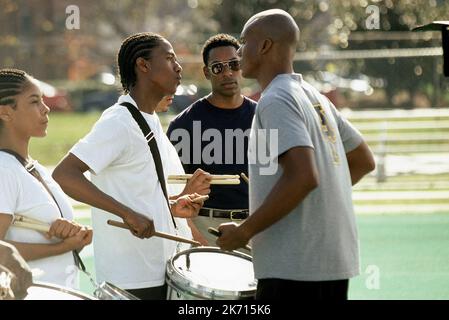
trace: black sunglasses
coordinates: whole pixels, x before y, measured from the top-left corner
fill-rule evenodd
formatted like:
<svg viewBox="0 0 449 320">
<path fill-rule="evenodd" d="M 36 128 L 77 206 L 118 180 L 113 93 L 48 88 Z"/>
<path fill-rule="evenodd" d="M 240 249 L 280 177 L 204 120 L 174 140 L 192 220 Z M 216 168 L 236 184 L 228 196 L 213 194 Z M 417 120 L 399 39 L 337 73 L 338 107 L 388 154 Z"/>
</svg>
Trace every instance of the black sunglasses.
<svg viewBox="0 0 449 320">
<path fill-rule="evenodd" d="M 217 75 L 224 71 L 225 66 L 227 66 L 233 71 L 239 71 L 240 69 L 240 60 L 234 59 L 233 60 L 218 62 L 212 63 L 208 68 L 211 72 L 212 74 Z"/>
</svg>

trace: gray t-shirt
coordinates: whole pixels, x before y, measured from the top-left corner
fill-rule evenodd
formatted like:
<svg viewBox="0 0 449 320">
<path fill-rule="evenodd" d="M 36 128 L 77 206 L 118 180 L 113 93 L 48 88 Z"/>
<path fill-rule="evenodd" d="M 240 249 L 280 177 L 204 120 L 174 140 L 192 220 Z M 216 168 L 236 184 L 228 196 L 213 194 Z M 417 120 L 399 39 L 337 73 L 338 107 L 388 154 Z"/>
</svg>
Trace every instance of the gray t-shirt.
<svg viewBox="0 0 449 320">
<path fill-rule="evenodd" d="M 360 145 L 362 138 L 359 132 L 343 118 L 330 101 L 304 80 L 300 74 L 283 74 L 277 76 L 264 91 L 258 104 L 251 131 L 249 152 L 250 198 L 250 212 L 253 213 L 263 202 L 281 176 L 282 168 L 277 163 L 278 156 L 294 147 L 309 147 L 314 149 L 316 163 L 319 173 L 319 186 L 314 190 L 292 211 L 282 219 L 252 239 L 252 250 L 256 279 L 277 278 L 301 281 L 321 281 L 347 279 L 359 274 L 359 252 L 357 231 L 352 201 L 352 190 L 350 174 L 345 154 Z M 266 136 L 261 129 L 265 129 Z"/>
</svg>

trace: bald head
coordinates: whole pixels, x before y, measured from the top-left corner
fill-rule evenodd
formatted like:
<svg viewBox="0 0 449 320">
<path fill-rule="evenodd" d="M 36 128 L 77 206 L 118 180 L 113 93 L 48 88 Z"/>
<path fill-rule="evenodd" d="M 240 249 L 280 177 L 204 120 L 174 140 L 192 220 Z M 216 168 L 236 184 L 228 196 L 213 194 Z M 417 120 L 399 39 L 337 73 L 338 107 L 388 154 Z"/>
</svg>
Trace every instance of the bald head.
<svg viewBox="0 0 449 320">
<path fill-rule="evenodd" d="M 278 9 L 271 9 L 269 10 L 263 11 L 253 16 L 248 20 L 243 29 L 243 34 L 248 33 L 256 33 L 257 37 L 261 39 L 266 38 L 270 38 L 275 43 L 286 45 L 295 49 L 299 39 L 300 30 L 295 21 L 290 14 L 285 11 Z"/>
</svg>

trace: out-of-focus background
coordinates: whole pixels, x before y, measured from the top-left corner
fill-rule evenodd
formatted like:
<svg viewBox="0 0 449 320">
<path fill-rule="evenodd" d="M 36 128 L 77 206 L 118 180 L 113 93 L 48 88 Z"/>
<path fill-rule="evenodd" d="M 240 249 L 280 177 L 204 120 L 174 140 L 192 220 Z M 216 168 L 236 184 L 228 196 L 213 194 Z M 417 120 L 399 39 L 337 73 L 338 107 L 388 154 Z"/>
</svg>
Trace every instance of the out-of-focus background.
<svg viewBox="0 0 449 320">
<path fill-rule="evenodd" d="M 437 20 L 449 20 L 449 2 L 444 0 L 239 0 L 122 0 L 118 1 L 104 0 L 91 1 L 79 0 L 0 0 L 0 67 L 22 68 L 40 80 L 46 102 L 52 110 L 47 138 L 33 140 L 31 150 L 32 156 L 52 169 L 77 140 L 88 132 L 103 110 L 112 105 L 120 94 L 120 82 L 117 76 L 116 55 L 123 39 L 135 32 L 148 31 L 159 33 L 171 41 L 183 67 L 183 80 L 170 111 L 160 116 L 165 127 L 172 117 L 196 100 L 209 92 L 210 88 L 202 73 L 201 47 L 205 40 L 216 33 L 229 33 L 238 38 L 244 22 L 253 14 L 264 9 L 279 8 L 286 10 L 294 17 L 301 29 L 301 39 L 295 60 L 295 69 L 327 96 L 363 133 L 377 157 L 377 170 L 355 187 L 353 195 L 359 227 L 362 262 L 361 275 L 351 282 L 350 299 L 449 299 L 449 163 L 449 80 L 443 76 L 442 39 L 441 32 L 411 32 L 411 28 Z M 253 80 L 244 80 L 242 93 L 257 100 L 260 90 Z M 90 224 L 90 212 L 87 206 L 74 202 L 78 220 Z M 94 272 L 92 250 L 91 246 L 82 252 L 90 270 Z M 92 288 L 86 279 L 82 279 L 82 290 L 91 294 Z"/>
</svg>

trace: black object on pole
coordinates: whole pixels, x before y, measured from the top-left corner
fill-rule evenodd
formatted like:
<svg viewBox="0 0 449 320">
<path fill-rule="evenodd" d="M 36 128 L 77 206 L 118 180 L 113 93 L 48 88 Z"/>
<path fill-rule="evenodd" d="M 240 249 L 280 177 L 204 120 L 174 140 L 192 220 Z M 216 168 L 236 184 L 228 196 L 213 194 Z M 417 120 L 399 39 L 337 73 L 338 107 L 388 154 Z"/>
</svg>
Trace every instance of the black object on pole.
<svg viewBox="0 0 449 320">
<path fill-rule="evenodd" d="M 417 27 L 411 30 L 414 31 L 440 31 L 442 34 L 443 60 L 444 58 L 444 75 L 449 78 L 449 21 L 433 21 L 432 23 Z"/>
</svg>

